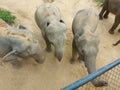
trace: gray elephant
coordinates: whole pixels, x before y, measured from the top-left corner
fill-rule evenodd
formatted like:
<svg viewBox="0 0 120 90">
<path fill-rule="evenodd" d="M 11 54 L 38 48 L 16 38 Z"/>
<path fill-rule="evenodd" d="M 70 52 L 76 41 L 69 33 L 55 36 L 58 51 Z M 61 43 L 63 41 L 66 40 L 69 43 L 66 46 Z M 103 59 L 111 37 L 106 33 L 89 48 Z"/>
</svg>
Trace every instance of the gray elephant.
<svg viewBox="0 0 120 90">
<path fill-rule="evenodd" d="M 82 9 L 84 10 L 79 10 L 75 16 L 73 20 L 72 27 L 72 31 L 74 35 L 74 36 L 72 44 L 72 59 L 69 61 L 72 63 L 74 63 L 77 58 L 77 54 L 79 55 L 79 59 L 84 61 L 85 65 L 87 68 L 89 74 L 90 74 L 96 71 L 96 58 L 98 51 L 99 44 L 99 40 L 98 35 L 97 37 L 94 33 L 96 29 L 98 22 L 98 17 L 92 9 Z M 107 84 L 108 83 L 104 81 L 100 81 L 96 79 L 95 79 L 90 82 L 92 82 L 94 86 L 98 87 L 102 86 L 106 86 Z"/>
<path fill-rule="evenodd" d="M 18 57 L 20 57 L 24 58 L 28 57 L 32 57 L 39 63 L 43 63 L 44 59 L 44 56 L 42 54 L 41 48 L 37 40 L 34 39 L 32 33 L 25 28 L 25 27 L 20 25 L 19 28 L 20 29 L 15 28 L 10 26 L 2 20 L 0 18 L 0 55 L 3 56 L 1 63 L 4 61 L 13 61 L 18 62 L 17 56 Z"/>
<path fill-rule="evenodd" d="M 46 44 L 46 49 L 49 53 L 51 50 L 51 43 L 54 46 L 55 50 L 55 56 L 60 62 L 63 57 L 64 51 L 64 45 L 66 41 L 66 25 L 61 18 L 59 9 L 54 5 L 50 3 L 47 3 L 42 5 L 38 8 L 37 9 L 35 13 L 35 19 L 37 24 L 41 30 L 41 32 Z"/>
<path fill-rule="evenodd" d="M 114 14 L 115 16 L 115 18 L 114 23 L 109 31 L 110 34 L 114 34 L 114 31 L 120 23 L 120 0 L 105 0 L 104 5 L 103 3 L 103 7 L 99 15 L 99 19 L 101 19 L 102 20 L 104 16 L 104 18 L 108 18 L 108 16 L 110 12 Z M 120 32 L 120 28 L 118 31 Z"/>
</svg>

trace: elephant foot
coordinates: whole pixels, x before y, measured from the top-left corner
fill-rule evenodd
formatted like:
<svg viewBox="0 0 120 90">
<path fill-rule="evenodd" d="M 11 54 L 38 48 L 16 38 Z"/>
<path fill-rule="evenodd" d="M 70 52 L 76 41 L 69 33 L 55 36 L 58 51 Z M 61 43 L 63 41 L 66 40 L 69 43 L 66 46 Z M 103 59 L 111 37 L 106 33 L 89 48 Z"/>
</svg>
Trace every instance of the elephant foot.
<svg viewBox="0 0 120 90">
<path fill-rule="evenodd" d="M 82 61 L 83 61 L 79 55 L 78 60 L 80 64 Z"/>
<path fill-rule="evenodd" d="M 103 17 L 99 16 L 99 20 L 103 20 Z"/>
<path fill-rule="evenodd" d="M 46 48 L 47 53 L 48 52 L 51 52 L 53 50 L 50 48 Z"/>
<path fill-rule="evenodd" d="M 113 30 L 109 30 L 110 35 L 111 34 L 114 34 L 114 31 Z"/>
<path fill-rule="evenodd" d="M 70 61 L 71 64 L 75 64 L 75 60 L 72 58 Z"/>
<path fill-rule="evenodd" d="M 21 62 L 16 60 L 12 62 L 11 62 L 13 67 L 17 69 L 20 69 L 22 66 Z"/>
<path fill-rule="evenodd" d="M 107 86 L 109 84 L 105 81 L 99 81 L 95 83 L 92 84 L 96 87 L 100 87 Z"/>
<path fill-rule="evenodd" d="M 120 29 L 118 29 L 119 34 L 120 33 Z"/>
<path fill-rule="evenodd" d="M 105 19 L 109 18 L 107 17 L 109 16 L 104 16 Z"/>
</svg>

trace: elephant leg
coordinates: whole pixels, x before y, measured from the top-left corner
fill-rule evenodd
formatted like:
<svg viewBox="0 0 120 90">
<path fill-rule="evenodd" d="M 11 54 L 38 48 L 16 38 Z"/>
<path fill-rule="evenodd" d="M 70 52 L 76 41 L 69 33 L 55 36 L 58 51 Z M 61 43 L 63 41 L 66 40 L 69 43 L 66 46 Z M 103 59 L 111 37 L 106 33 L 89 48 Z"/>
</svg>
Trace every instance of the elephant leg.
<svg viewBox="0 0 120 90">
<path fill-rule="evenodd" d="M 14 56 L 11 56 L 16 53 L 16 50 L 12 50 L 12 51 L 5 55 L 2 59 L 2 61 L 10 61 L 14 59 Z"/>
<path fill-rule="evenodd" d="M 16 51 L 17 50 L 14 50 L 10 52 L 3 57 L 1 63 L 1 65 L 3 61 L 7 62 L 10 61 L 11 61 L 11 62 L 13 66 L 13 67 L 18 68 L 22 67 L 21 66 L 21 63 L 17 60 L 17 56 L 15 55 Z"/>
<path fill-rule="evenodd" d="M 103 19 L 103 15 L 106 10 L 106 5 L 104 5 L 100 13 L 99 14 L 99 19 L 102 20 Z"/>
<path fill-rule="evenodd" d="M 84 57 L 82 52 L 81 55 L 80 53 L 78 59 L 81 64 L 81 61 L 84 61 Z"/>
<path fill-rule="evenodd" d="M 114 30 L 116 29 L 120 22 L 120 14 L 117 14 L 115 18 L 114 24 L 113 25 L 109 31 L 110 34 L 114 34 Z"/>
<path fill-rule="evenodd" d="M 112 45 L 115 46 L 119 44 L 120 42 L 120 40 L 119 40 L 114 44 Z"/>
<path fill-rule="evenodd" d="M 90 58 L 86 58 L 85 61 L 85 65 L 87 69 L 89 74 L 90 74 L 96 71 L 96 63 L 94 59 L 89 57 Z M 109 84 L 105 81 L 103 81 L 96 79 L 95 79 L 91 81 L 94 86 L 98 87 L 107 86 Z M 91 57 L 92 57 L 92 56 L 91 55 Z"/>
<path fill-rule="evenodd" d="M 79 59 L 84 61 L 84 51 L 82 50 L 79 54 L 79 58 L 78 56 Z"/>
<path fill-rule="evenodd" d="M 119 34 L 120 33 L 120 29 L 118 29 Z"/>
<path fill-rule="evenodd" d="M 108 6 L 109 0 L 105 0 L 104 5 L 103 3 L 103 7 L 100 13 L 99 14 L 99 19 L 102 20 L 103 18 L 103 15 L 105 11 L 107 12 L 105 14 L 107 15 L 104 15 L 104 16 L 108 16 L 109 12 L 108 14 Z"/>
<path fill-rule="evenodd" d="M 51 52 L 52 48 L 51 50 L 51 44 L 46 36 L 43 36 L 44 39 L 46 44 L 46 51 Z"/>
<path fill-rule="evenodd" d="M 107 9 L 104 15 L 104 19 L 105 17 L 107 20 L 109 13 L 109 11 Z"/>
<path fill-rule="evenodd" d="M 77 61 L 77 50 L 75 42 L 75 39 L 73 39 L 72 44 L 72 57 L 70 61 L 71 64 L 74 64 L 75 62 L 76 59 Z"/>
</svg>

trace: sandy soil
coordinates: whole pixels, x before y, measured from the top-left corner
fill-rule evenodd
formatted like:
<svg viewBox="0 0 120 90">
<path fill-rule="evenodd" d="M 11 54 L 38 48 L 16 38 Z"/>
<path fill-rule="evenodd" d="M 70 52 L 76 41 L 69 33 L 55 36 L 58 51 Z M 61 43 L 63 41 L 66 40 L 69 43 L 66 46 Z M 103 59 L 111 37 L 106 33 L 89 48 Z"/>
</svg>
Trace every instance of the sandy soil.
<svg viewBox="0 0 120 90">
<path fill-rule="evenodd" d="M 55 58 L 53 52 L 54 54 L 54 48 L 51 53 L 47 53 L 45 50 L 45 43 L 42 38 L 40 31 L 36 24 L 34 20 L 34 13 L 37 7 L 45 2 L 41 0 L 0 0 L 0 7 L 3 8 L 10 10 L 13 14 L 17 17 L 15 26 L 17 27 L 17 25 L 21 24 L 25 26 L 31 31 L 35 34 L 35 38 L 39 40 L 44 53 L 45 53 L 46 59 L 44 63 L 45 64 L 37 64 L 34 60 L 30 58 L 22 61 L 22 68 L 18 69 L 13 68 L 10 63 L 4 63 L 4 67 L 0 67 L 0 90 L 58 90 L 63 87 L 87 75 L 87 72 L 83 62 L 79 63 L 77 62 L 73 65 L 70 64 L 69 61 L 71 57 L 71 53 L 72 49 L 71 46 L 73 36 L 71 30 L 71 24 L 74 16 L 79 9 L 88 8 L 90 7 L 94 9 L 97 14 L 99 14 L 101 8 L 93 1 L 91 0 L 55 0 L 54 4 L 58 6 L 61 12 L 61 15 L 63 19 L 67 25 L 67 41 L 65 47 L 65 54 L 63 59 L 62 62 L 58 62 Z M 99 51 L 96 63 L 97 69 L 98 69 L 113 61 L 118 58 L 119 58 L 119 56 L 120 50 L 119 52 L 120 45 L 113 47 L 112 44 L 118 40 L 120 38 L 116 28 L 116 31 L 114 35 L 109 35 L 108 31 L 113 23 L 114 19 L 114 15 L 110 14 L 108 19 L 101 21 L 99 21 L 99 24 L 96 33 L 100 38 L 101 42 L 99 47 L 100 51 Z"/>
</svg>

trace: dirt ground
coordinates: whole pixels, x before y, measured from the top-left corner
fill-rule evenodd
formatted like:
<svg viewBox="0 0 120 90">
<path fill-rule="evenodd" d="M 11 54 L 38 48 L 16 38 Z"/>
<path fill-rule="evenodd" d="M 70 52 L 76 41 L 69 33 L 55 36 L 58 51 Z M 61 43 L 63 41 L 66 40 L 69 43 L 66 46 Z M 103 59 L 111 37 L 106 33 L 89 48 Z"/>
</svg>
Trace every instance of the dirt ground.
<svg viewBox="0 0 120 90">
<path fill-rule="evenodd" d="M 83 62 L 79 63 L 78 61 L 73 65 L 70 64 L 69 61 L 71 57 L 72 47 L 71 45 L 73 36 L 71 30 L 71 24 L 74 16 L 78 10 L 85 8 L 93 8 L 98 15 L 101 9 L 98 5 L 97 3 L 92 0 L 55 0 L 53 3 L 60 9 L 62 18 L 65 22 L 67 26 L 67 39 L 65 47 L 65 53 L 63 58 L 61 62 L 57 62 L 59 61 L 54 57 L 54 47 L 52 52 L 48 54 L 45 50 L 45 43 L 41 35 L 41 33 L 34 20 L 34 13 L 36 9 L 39 5 L 43 4 L 45 2 L 42 0 L 0 0 L 0 7 L 9 10 L 17 17 L 15 27 L 17 27 L 17 25 L 21 24 L 25 26 L 31 31 L 32 31 L 35 36 L 35 38 L 39 40 L 44 53 L 46 57 L 46 59 L 44 63 L 43 64 L 39 64 L 34 61 L 34 60 L 30 58 L 31 59 L 22 60 L 22 68 L 18 69 L 13 68 L 11 64 L 9 63 L 4 63 L 4 67 L 0 66 L 0 90 L 58 90 L 71 83 L 87 75 L 87 72 Z M 114 15 L 110 14 L 109 19 L 105 19 L 99 22 L 96 33 L 100 38 L 99 52 L 97 57 L 96 64 L 97 69 L 101 68 L 102 67 L 119 58 L 120 49 L 120 45 L 113 47 L 112 44 L 116 42 L 116 41 L 120 39 L 120 33 L 117 32 L 118 28 L 120 28 L 120 26 L 115 30 L 115 34 L 111 36 L 108 32 L 108 31 L 113 23 L 114 19 Z"/>
</svg>

